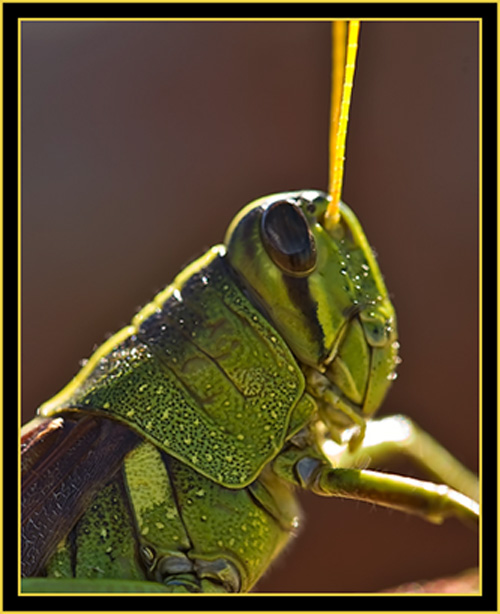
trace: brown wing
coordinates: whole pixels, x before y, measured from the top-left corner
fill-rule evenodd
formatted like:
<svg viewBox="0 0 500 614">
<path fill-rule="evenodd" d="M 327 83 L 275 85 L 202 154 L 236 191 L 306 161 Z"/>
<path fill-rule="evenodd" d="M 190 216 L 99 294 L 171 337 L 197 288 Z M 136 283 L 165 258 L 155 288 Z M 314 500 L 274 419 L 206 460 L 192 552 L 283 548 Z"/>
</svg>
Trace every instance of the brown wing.
<svg viewBox="0 0 500 614">
<path fill-rule="evenodd" d="M 140 438 L 129 429 L 115 422 L 97 417 L 69 415 L 56 418 L 36 418 L 23 427 L 21 436 L 22 506 L 21 550 L 22 554 L 21 572 L 24 577 L 38 574 L 59 542 L 66 536 L 89 504 L 96 493 L 117 472 L 126 453 L 136 445 Z"/>
</svg>

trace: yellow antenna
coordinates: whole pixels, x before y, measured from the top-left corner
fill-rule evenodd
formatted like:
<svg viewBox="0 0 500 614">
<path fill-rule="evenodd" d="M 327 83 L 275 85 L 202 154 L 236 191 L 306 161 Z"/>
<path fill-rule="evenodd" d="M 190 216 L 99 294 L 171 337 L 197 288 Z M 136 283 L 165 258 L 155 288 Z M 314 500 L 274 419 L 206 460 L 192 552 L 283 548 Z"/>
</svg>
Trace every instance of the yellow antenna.
<svg viewBox="0 0 500 614">
<path fill-rule="evenodd" d="M 327 230 L 332 228 L 339 222 L 339 203 L 341 194 L 344 166 L 344 157 L 348 120 L 356 60 L 360 21 L 334 21 L 332 25 L 332 79 L 330 141 L 329 147 L 330 171 L 328 193 L 331 198 L 325 217 L 325 226 Z"/>
</svg>

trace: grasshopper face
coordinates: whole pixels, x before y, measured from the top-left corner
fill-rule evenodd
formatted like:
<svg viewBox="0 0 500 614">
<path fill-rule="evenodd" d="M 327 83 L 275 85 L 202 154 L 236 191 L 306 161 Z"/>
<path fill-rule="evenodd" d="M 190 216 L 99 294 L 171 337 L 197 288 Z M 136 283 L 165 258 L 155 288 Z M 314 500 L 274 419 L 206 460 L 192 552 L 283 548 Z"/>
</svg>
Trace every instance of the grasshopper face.
<svg viewBox="0 0 500 614">
<path fill-rule="evenodd" d="M 340 204 L 340 221 L 329 234 L 322 224 L 329 197 L 322 192 L 312 190 L 278 194 L 258 199 L 243 209 L 233 221 L 226 235 L 229 260 L 244 280 L 248 292 L 282 335 L 301 364 L 325 375 L 342 403 L 346 402 L 364 417 L 370 416 L 378 409 L 395 375 L 398 348 L 395 313 L 373 253 L 357 219 L 346 205 Z"/>
</svg>

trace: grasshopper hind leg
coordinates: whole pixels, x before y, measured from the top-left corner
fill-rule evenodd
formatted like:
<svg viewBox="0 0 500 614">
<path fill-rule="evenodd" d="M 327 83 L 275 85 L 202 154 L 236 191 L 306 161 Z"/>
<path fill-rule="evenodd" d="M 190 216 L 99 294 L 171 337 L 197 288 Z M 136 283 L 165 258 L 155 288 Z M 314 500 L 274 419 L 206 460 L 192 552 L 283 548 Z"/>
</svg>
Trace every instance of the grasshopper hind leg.
<svg viewBox="0 0 500 614">
<path fill-rule="evenodd" d="M 248 592 L 288 541 L 294 529 L 296 512 L 291 491 L 286 485 L 279 491 L 278 502 L 273 495 L 276 484 L 264 475 L 249 486 L 236 489 L 230 489 L 204 476 L 184 463 L 159 450 L 151 444 L 144 442 L 125 457 L 124 468 L 125 483 L 131 508 L 133 512 L 139 546 L 139 553 L 147 579 L 163 584 L 173 592 Z"/>
<path fill-rule="evenodd" d="M 162 584 L 167 592 L 238 592 L 241 584 L 240 571 L 225 553 L 224 549 L 211 542 L 208 517 L 213 509 L 205 509 L 204 500 L 210 488 L 210 482 L 192 470 L 187 469 L 178 461 L 161 452 L 150 443 L 143 442 L 127 455 L 124 464 L 124 480 L 135 524 L 138 543 L 138 554 L 147 579 Z"/>
</svg>

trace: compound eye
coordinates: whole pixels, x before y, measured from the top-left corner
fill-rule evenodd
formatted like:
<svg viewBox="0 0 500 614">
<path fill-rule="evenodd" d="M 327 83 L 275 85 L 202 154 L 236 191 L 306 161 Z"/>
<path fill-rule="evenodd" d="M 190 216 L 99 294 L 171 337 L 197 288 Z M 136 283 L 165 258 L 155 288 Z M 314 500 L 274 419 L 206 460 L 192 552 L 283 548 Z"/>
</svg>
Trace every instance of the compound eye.
<svg viewBox="0 0 500 614">
<path fill-rule="evenodd" d="M 265 210 L 262 217 L 261 230 L 264 245 L 273 262 L 285 272 L 293 276 L 302 277 L 313 271 L 316 264 L 316 248 L 314 239 L 305 216 L 299 207 L 289 200 L 284 200 L 273 203 Z"/>
</svg>

